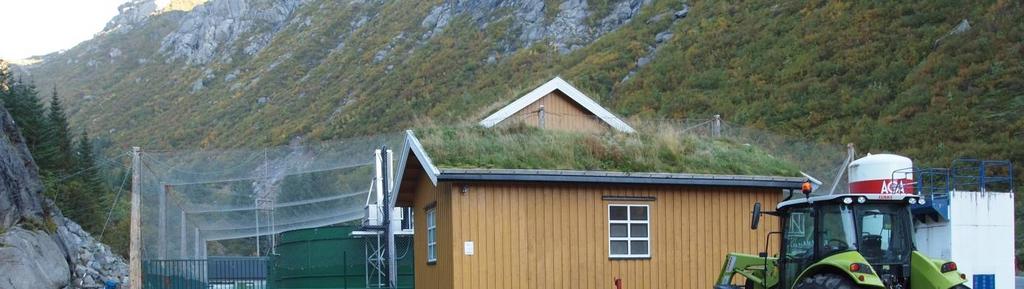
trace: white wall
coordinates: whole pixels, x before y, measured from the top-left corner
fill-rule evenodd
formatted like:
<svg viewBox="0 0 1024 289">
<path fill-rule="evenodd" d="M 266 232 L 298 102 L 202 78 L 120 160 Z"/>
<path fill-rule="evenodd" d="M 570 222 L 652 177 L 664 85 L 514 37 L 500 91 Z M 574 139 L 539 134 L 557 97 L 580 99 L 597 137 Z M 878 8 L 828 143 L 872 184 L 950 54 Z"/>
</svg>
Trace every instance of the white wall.
<svg viewBox="0 0 1024 289">
<path fill-rule="evenodd" d="M 938 259 L 951 260 L 951 247 L 950 249 L 951 239 L 950 226 L 949 222 L 929 220 L 924 223 L 915 221 L 915 226 L 916 230 L 914 238 L 917 249 L 929 257 Z"/>
<path fill-rule="evenodd" d="M 915 241 L 920 251 L 931 257 L 955 261 L 960 271 L 968 276 L 968 286 L 973 287 L 973 274 L 996 274 L 995 284 L 997 289 L 1014 289 L 1014 205 L 1013 194 L 1007 193 L 956 192 L 950 193 L 949 222 L 938 222 L 916 223 Z"/>
</svg>

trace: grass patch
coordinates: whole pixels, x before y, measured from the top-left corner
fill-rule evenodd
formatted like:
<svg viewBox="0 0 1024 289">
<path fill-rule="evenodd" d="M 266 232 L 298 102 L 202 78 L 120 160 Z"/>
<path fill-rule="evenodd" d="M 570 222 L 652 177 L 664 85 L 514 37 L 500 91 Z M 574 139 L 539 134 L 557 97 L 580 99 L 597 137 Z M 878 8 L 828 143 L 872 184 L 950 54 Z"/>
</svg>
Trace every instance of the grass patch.
<svg viewBox="0 0 1024 289">
<path fill-rule="evenodd" d="M 43 231 L 52 234 L 56 233 L 57 228 L 56 224 L 51 217 L 48 216 L 42 219 L 34 218 L 26 218 L 22 223 L 22 227 L 27 230 L 34 231 Z"/>
<path fill-rule="evenodd" d="M 799 172 L 794 165 L 778 159 L 752 146 L 741 144 L 722 138 L 705 138 L 679 133 L 670 129 L 646 128 L 633 134 L 617 133 L 592 134 L 543 130 L 522 125 L 514 125 L 499 128 L 465 127 L 431 127 L 414 130 L 417 136 L 437 167 L 447 168 L 547 169 L 634 172 L 652 172 L 796 176 Z"/>
</svg>

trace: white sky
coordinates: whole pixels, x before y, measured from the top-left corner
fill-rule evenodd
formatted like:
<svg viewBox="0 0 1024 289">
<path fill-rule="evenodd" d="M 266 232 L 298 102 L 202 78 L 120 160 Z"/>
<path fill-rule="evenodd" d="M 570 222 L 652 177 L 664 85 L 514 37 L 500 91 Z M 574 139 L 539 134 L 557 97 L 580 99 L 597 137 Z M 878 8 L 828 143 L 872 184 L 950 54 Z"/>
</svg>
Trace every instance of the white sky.
<svg viewBox="0 0 1024 289">
<path fill-rule="evenodd" d="M 89 39 L 96 33 L 102 30 L 106 23 L 117 14 L 117 7 L 128 0 L 0 0 L 0 58 L 13 60 L 26 58 L 70 48 L 81 42 Z"/>
</svg>

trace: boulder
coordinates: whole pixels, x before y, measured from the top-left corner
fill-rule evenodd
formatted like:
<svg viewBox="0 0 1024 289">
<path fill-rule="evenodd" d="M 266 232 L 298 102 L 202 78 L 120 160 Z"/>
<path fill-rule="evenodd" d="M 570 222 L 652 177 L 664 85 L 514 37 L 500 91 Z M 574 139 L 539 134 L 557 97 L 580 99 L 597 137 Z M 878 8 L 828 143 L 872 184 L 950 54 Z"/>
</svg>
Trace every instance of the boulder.
<svg viewBox="0 0 1024 289">
<path fill-rule="evenodd" d="M 0 236 L 0 288 L 14 289 L 62 288 L 68 285 L 70 278 L 70 270 L 63 252 L 50 235 L 39 231 L 31 231 L 18 227 L 13 227 Z"/>
</svg>

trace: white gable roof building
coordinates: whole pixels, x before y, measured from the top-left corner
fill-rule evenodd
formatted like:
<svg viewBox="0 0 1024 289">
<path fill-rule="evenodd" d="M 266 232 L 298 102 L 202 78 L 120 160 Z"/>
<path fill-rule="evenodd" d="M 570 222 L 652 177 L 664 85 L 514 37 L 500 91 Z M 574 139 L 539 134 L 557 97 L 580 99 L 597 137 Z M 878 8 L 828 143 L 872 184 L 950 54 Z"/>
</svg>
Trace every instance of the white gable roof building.
<svg viewBox="0 0 1024 289">
<path fill-rule="evenodd" d="M 635 131 L 632 127 L 571 85 L 560 77 L 556 77 L 480 121 L 480 126 L 491 127 L 504 123 L 519 122 L 548 129 L 557 129 L 579 131 L 600 131 L 610 127 L 621 132 L 631 133 Z"/>
</svg>

